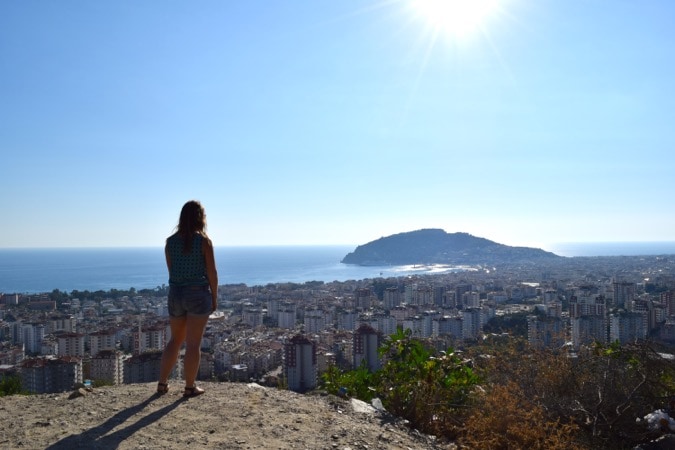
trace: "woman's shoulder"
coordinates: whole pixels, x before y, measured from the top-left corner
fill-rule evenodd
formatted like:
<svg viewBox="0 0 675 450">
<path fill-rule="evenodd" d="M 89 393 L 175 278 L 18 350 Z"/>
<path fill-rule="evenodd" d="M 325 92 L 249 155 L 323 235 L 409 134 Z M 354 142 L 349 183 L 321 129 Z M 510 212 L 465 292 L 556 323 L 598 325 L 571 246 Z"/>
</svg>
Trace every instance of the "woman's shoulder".
<svg viewBox="0 0 675 450">
<path fill-rule="evenodd" d="M 202 232 L 203 233 L 196 233 L 200 236 L 202 243 L 202 245 L 205 245 L 212 246 L 212 242 L 208 235 L 207 234 Z"/>
</svg>

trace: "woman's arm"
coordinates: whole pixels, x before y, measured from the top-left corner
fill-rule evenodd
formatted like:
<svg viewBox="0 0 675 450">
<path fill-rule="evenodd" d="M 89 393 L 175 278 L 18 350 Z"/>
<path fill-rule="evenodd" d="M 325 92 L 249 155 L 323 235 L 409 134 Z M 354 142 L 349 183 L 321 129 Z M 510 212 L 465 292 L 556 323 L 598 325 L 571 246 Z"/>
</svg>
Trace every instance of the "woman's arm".
<svg viewBox="0 0 675 450">
<path fill-rule="evenodd" d="M 214 252 L 212 243 L 210 239 L 205 237 L 202 241 L 202 248 L 205 259 L 206 273 L 212 295 L 212 312 L 217 309 L 218 281 L 218 277 L 215 262 Z"/>
</svg>

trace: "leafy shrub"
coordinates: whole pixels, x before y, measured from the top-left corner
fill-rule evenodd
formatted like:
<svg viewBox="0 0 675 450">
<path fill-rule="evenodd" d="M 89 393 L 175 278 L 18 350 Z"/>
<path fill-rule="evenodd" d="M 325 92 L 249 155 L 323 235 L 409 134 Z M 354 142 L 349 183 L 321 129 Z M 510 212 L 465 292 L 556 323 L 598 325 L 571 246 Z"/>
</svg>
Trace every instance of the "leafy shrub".
<svg viewBox="0 0 675 450">
<path fill-rule="evenodd" d="M 386 410 L 397 416 L 408 420 L 413 427 L 424 432 L 441 436 L 454 437 L 457 428 L 462 422 L 458 418 L 459 411 L 466 406 L 479 379 L 466 362 L 462 360 L 450 350 L 437 354 L 423 344 L 420 340 L 412 338 L 410 330 L 399 329 L 379 350 L 385 361 L 383 368 L 374 373 L 369 372 L 364 364 L 358 370 L 343 372 L 333 366 L 322 375 L 322 385 L 329 393 L 350 395 L 368 402 L 379 396 Z"/>
<path fill-rule="evenodd" d="M 421 431 L 439 436 L 454 437 L 458 427 L 462 424 L 461 417 L 470 401 L 475 387 L 480 380 L 468 363 L 460 358 L 451 349 L 436 355 L 419 340 L 412 338 L 410 330 L 400 329 L 384 344 L 380 350 L 386 361 L 383 367 L 377 374 L 377 393 L 388 411 L 409 421 L 413 427 Z"/>
<path fill-rule="evenodd" d="M 367 370 L 364 364 L 359 369 L 351 371 L 342 371 L 335 366 L 331 366 L 322 376 L 322 387 L 331 394 L 343 396 L 345 395 L 354 397 L 364 401 L 370 402 L 375 397 L 375 375 Z"/>
<path fill-rule="evenodd" d="M 22 385 L 22 381 L 19 375 L 11 375 L 9 376 L 4 376 L 0 377 L 0 397 L 5 396 L 17 394 L 26 394 L 27 392 L 23 389 Z"/>
</svg>

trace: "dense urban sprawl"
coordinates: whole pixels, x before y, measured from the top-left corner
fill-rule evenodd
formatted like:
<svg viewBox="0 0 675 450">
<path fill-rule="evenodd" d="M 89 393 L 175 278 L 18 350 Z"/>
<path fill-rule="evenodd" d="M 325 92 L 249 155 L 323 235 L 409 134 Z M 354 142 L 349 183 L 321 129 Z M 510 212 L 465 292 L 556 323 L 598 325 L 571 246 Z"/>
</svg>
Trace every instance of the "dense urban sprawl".
<svg viewBox="0 0 675 450">
<path fill-rule="evenodd" d="M 255 381 L 302 392 L 315 388 L 320 374 L 333 364 L 346 370 L 365 363 L 370 369 L 379 367 L 377 347 L 400 327 L 440 348 L 461 348 L 481 339 L 486 332 L 518 332 L 516 328 L 500 328 L 494 324 L 521 322 L 522 332 L 533 346 L 568 346 L 570 353 L 594 342 L 625 343 L 649 339 L 668 345 L 675 344 L 675 256 L 647 256 L 631 257 L 564 258 L 556 262 L 480 267 L 465 271 L 432 275 L 329 282 L 281 283 L 258 286 L 239 284 L 219 286 L 219 310 L 212 316 L 203 339 L 203 352 L 199 378 L 205 380 Z M 100 385 L 157 381 L 161 351 L 170 335 L 165 286 L 153 290 L 63 293 L 58 291 L 36 295 L 2 294 L 0 310 L 0 372 L 20 377 L 23 390 L 34 393 L 63 392 L 87 380 Z M 181 377 L 180 363 L 173 376 Z"/>
</svg>

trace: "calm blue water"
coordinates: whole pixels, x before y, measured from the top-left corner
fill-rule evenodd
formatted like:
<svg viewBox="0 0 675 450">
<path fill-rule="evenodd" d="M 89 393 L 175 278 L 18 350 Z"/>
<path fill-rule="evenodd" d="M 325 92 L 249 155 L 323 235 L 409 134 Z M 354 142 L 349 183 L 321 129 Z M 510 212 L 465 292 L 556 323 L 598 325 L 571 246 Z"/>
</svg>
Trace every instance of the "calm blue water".
<svg viewBox="0 0 675 450">
<path fill-rule="evenodd" d="M 0 293 L 29 293 L 50 292 L 55 289 L 68 292 L 75 290 L 143 289 L 156 287 L 169 283 L 162 248 L 99 248 L 95 249 L 0 249 Z M 279 282 L 338 281 L 429 273 L 439 273 L 453 268 L 432 268 L 404 266 L 368 267 L 345 265 L 338 261 L 355 248 L 351 246 L 328 246 L 290 247 L 280 246 L 276 247 L 219 247 L 215 250 L 220 284 L 244 283 L 250 286 Z M 658 243 L 574 243 L 560 244 L 554 248 L 546 249 L 562 256 L 601 256 L 675 254 L 675 242 Z"/>
<path fill-rule="evenodd" d="M 144 289 L 168 284 L 168 276 L 162 248 L 107 248 L 81 249 L 0 249 L 0 293 L 31 293 L 50 292 L 55 289 L 67 292 L 74 290 Z M 216 247 L 215 252 L 220 284 L 244 283 L 250 286 L 279 282 L 336 281 L 405 275 L 412 273 L 434 273 L 439 268 L 413 268 L 408 266 L 386 267 L 364 267 L 341 264 L 340 260 L 355 247 L 343 246 L 279 246 L 275 247 Z"/>
</svg>

